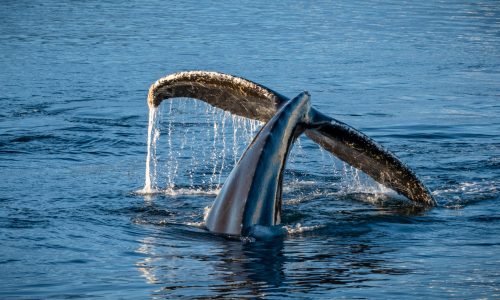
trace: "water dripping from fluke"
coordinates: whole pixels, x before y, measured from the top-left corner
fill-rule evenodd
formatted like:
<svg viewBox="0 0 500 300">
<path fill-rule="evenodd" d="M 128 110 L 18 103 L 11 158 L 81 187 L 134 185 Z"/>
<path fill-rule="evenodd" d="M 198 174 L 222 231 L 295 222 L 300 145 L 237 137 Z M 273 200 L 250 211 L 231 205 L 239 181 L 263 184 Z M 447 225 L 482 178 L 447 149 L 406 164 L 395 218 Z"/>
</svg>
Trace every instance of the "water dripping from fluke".
<svg viewBox="0 0 500 300">
<path fill-rule="evenodd" d="M 147 142 L 147 154 L 146 158 L 145 179 L 145 183 L 144 187 L 141 192 L 145 194 L 152 193 L 156 192 L 156 172 L 152 173 L 151 169 L 156 170 L 156 143 L 159 137 L 160 133 L 157 128 L 158 126 L 158 108 L 151 106 L 149 110 Z M 151 165 L 151 164 L 153 164 L 153 169 Z"/>
<path fill-rule="evenodd" d="M 148 94 L 149 116 L 145 183 L 142 192 L 146 194 L 163 193 L 171 196 L 201 192 L 216 196 L 214 203 L 206 214 L 205 227 L 213 233 L 242 236 L 276 234 L 264 228 L 273 228 L 281 223 L 283 173 L 289 154 L 297 138 L 303 134 L 342 161 L 350 165 L 354 172 L 354 184 L 348 187 L 362 189 L 358 177 L 358 168 L 378 183 L 378 192 L 391 189 L 407 198 L 416 206 L 429 207 L 437 204 L 429 191 L 413 172 L 393 154 L 359 131 L 312 108 L 309 93 L 304 92 L 290 99 L 266 87 L 242 78 L 215 72 L 191 71 L 177 73 L 161 78 L 151 86 Z M 195 117 L 199 112 L 198 104 L 189 107 L 185 113 L 173 107 L 174 103 L 189 103 L 186 98 L 201 100 L 210 106 L 205 106 L 206 119 L 200 121 Z M 164 145 L 158 146 L 161 132 L 166 132 L 167 147 L 165 167 L 158 163 L 163 156 L 158 152 Z M 169 99 L 166 130 L 162 126 L 158 110 L 159 104 Z M 175 136 L 178 126 L 186 131 L 180 138 L 180 148 L 175 148 L 178 141 Z M 160 188 L 158 182 L 166 177 L 166 188 Z M 285 228 L 284 232 L 299 232 L 303 229 Z M 191 156 L 185 154 L 186 147 L 192 150 Z M 243 150 L 250 140 L 250 144 Z"/>
</svg>

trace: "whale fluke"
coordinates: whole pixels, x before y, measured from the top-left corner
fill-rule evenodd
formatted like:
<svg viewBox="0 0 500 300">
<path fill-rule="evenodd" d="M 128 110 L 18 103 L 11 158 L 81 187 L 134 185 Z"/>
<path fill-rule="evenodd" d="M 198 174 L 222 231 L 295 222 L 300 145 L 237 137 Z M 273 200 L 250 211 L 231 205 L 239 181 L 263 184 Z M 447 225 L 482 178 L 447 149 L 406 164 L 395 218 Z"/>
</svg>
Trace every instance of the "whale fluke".
<svg viewBox="0 0 500 300">
<path fill-rule="evenodd" d="M 364 172 L 378 182 L 396 191 L 417 204 L 425 206 L 434 206 L 436 203 L 429 191 L 413 172 L 393 154 L 364 134 L 342 122 L 322 114 L 311 106 L 309 114 L 311 119 L 309 125 L 305 130 L 306 135 L 325 149 L 344 161 Z M 243 78 L 215 72 L 199 71 L 190 71 L 171 74 L 158 80 L 149 88 L 148 103 L 151 107 L 157 107 L 163 100 L 178 97 L 187 97 L 201 100 L 213 106 L 243 117 L 268 122 L 289 99 L 282 95 L 266 87 Z"/>
<path fill-rule="evenodd" d="M 158 80 L 150 86 L 148 97 L 148 102 L 149 106 L 158 107 L 163 100 L 180 97 L 194 98 L 205 102 L 213 106 L 246 118 L 267 122 L 276 112 L 281 105 L 290 99 L 266 87 L 243 78 L 221 73 L 204 71 L 189 71 L 171 74 Z"/>
</svg>

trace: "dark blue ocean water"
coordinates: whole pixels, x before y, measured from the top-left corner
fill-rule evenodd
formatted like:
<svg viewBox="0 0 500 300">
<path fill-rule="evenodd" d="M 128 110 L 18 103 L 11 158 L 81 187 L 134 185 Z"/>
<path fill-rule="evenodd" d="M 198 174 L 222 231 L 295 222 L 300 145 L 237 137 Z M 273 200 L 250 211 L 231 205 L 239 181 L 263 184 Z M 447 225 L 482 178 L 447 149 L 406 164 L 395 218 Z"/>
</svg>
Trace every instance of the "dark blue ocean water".
<svg viewBox="0 0 500 300">
<path fill-rule="evenodd" d="M 213 3 L 209 2 L 119 1 L 0 1 L 0 298 L 305 298 L 500 298 L 500 16 L 498 1 L 340 1 L 275 3 L 268 1 Z M 291 97 L 304 90 L 310 91 L 314 107 L 359 129 L 395 153 L 412 168 L 432 191 L 440 206 L 425 212 L 404 205 L 401 199 L 335 159 L 304 138 L 295 145 L 285 177 L 283 222 L 290 232 L 285 238 L 270 242 L 223 239 L 202 230 L 203 215 L 256 126 L 188 100 L 162 104 L 160 135 L 156 145 L 157 185 L 165 191 L 151 195 L 136 193 L 144 186 L 148 116 L 146 98 L 149 85 L 168 73 L 196 69 L 225 72 L 253 80 Z"/>
</svg>

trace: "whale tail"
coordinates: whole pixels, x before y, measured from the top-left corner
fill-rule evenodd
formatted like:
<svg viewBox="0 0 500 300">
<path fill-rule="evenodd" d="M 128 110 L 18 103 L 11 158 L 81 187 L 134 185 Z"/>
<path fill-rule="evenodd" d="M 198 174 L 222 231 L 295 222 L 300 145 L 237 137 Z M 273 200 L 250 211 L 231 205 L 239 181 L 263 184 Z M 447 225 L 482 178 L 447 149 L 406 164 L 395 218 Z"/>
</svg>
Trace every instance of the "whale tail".
<svg viewBox="0 0 500 300">
<path fill-rule="evenodd" d="M 311 107 L 309 113 L 309 124 L 304 130 L 306 135 L 325 149 L 344 161 L 364 172 L 378 182 L 396 191 L 415 203 L 424 206 L 434 206 L 436 203 L 429 191 L 413 172 L 393 154 L 364 134 L 342 122 L 323 114 Z M 150 88 L 148 96 L 148 104 L 152 107 L 158 106 L 163 100 L 180 97 L 187 97 L 201 100 L 213 106 L 243 117 L 268 122 L 290 99 L 266 87 L 240 77 L 215 72 L 197 71 L 190 71 L 172 74 L 156 81 Z"/>
</svg>

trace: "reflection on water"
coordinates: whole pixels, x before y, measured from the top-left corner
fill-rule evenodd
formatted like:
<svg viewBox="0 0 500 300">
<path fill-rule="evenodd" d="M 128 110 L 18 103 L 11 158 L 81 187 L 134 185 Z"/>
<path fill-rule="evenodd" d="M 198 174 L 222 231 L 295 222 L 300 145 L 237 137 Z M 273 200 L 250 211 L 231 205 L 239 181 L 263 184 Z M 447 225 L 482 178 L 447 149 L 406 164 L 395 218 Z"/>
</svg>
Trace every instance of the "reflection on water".
<svg viewBox="0 0 500 300">
<path fill-rule="evenodd" d="M 141 247 L 136 251 L 146 256 L 137 262 L 136 266 L 148 283 L 155 285 L 154 294 L 169 296 L 183 296 L 192 295 L 192 289 L 196 288 L 198 294 L 207 296 L 249 294 L 257 297 L 261 296 L 270 288 L 278 288 L 283 285 L 284 277 L 283 271 L 285 259 L 283 252 L 283 240 L 278 240 L 274 242 L 245 242 L 238 240 L 228 240 L 205 232 L 206 240 L 201 238 L 196 241 L 201 247 L 194 248 L 205 248 L 204 242 L 209 244 L 210 252 L 187 252 L 178 250 L 177 245 L 173 245 L 164 240 L 150 237 L 141 240 Z M 192 281 L 191 276 L 200 277 L 200 281 Z M 210 282 L 206 276 L 210 276 Z M 180 229 L 183 231 L 191 229 Z"/>
<path fill-rule="evenodd" d="M 284 245 L 283 240 L 279 239 L 272 242 L 268 241 L 246 242 L 234 242 L 220 241 L 221 251 L 219 254 L 221 260 L 215 267 L 218 276 L 223 283 L 211 287 L 211 291 L 221 295 L 229 295 L 233 294 L 237 291 L 245 294 L 252 295 L 257 297 L 265 295 L 266 290 L 272 290 L 281 287 L 285 279 L 285 274 L 283 270 L 285 261 L 285 256 L 283 252 Z"/>
<path fill-rule="evenodd" d="M 193 228 L 176 225 L 169 225 L 163 228 L 172 236 L 183 237 L 173 241 L 161 236 L 148 237 L 141 239 L 141 245 L 136 251 L 144 255 L 135 265 L 148 283 L 154 286 L 152 293 L 157 296 L 172 297 L 216 298 L 236 296 L 258 298 L 269 296 L 278 297 L 291 293 L 295 296 L 307 296 L 313 288 L 318 295 L 327 295 L 328 291 L 340 288 L 359 288 L 382 284 L 383 278 L 390 275 L 405 275 L 411 273 L 411 269 L 394 267 L 394 262 L 386 261 L 384 255 L 389 255 L 395 250 L 378 244 L 372 245 L 365 236 L 369 231 L 359 231 L 343 232 L 339 229 L 325 228 L 302 235 L 269 241 L 232 240 Z M 335 232 L 338 238 L 331 237 Z"/>
<path fill-rule="evenodd" d="M 136 251 L 147 256 L 147 257 L 140 261 L 136 263 L 136 267 L 142 274 L 148 283 L 153 284 L 159 283 L 159 282 L 155 274 L 155 270 L 153 266 L 154 262 L 153 256 L 155 255 L 153 243 L 154 243 L 154 238 L 145 238 L 140 241 L 141 245 Z"/>
</svg>

